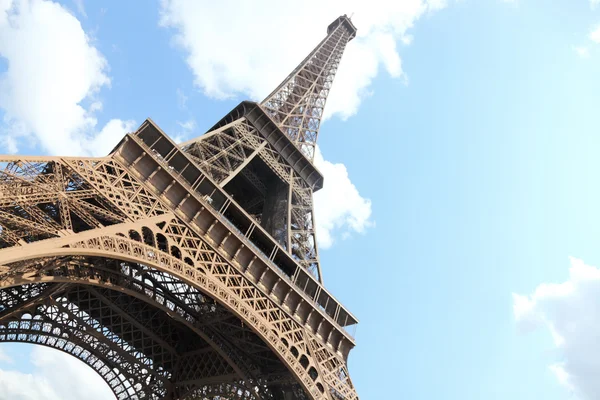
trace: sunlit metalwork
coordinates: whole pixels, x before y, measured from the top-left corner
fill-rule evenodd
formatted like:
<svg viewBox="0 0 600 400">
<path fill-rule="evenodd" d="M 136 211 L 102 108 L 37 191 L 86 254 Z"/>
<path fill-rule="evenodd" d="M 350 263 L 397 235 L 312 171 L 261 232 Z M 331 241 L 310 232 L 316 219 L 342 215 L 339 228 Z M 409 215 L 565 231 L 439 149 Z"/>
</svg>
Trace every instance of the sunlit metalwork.
<svg viewBox="0 0 600 400">
<path fill-rule="evenodd" d="M 106 381 L 118 399 L 358 399 L 347 370 L 347 356 L 355 344 L 351 330 L 358 321 L 323 287 L 315 234 L 312 195 L 324 182 L 312 161 L 323 108 L 344 48 L 357 31 L 345 15 L 329 25 L 327 37 L 263 103 L 242 102 L 203 136 L 178 146 L 150 120 L 145 121 L 136 132 L 126 135 L 109 156 L 100 158 L 0 156 L 0 342 L 28 342 L 52 347 L 77 357 L 96 371 Z"/>
</svg>

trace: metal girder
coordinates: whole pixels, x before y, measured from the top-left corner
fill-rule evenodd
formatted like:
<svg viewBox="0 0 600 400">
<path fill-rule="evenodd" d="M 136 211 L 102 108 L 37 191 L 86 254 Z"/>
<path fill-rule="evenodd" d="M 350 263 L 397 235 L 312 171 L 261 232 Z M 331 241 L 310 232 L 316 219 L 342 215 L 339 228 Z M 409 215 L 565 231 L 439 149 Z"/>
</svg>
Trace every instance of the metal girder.
<svg viewBox="0 0 600 400">
<path fill-rule="evenodd" d="M 85 309 L 96 322 L 94 328 L 101 326 L 107 339 L 119 345 L 130 352 L 135 351 L 137 357 L 147 368 L 153 365 L 172 374 L 169 384 L 174 394 L 207 384 L 232 381 L 242 382 L 240 387 L 248 389 L 235 371 L 238 370 L 228 356 L 226 361 L 221 355 L 220 348 L 216 344 L 196 346 L 188 339 L 178 339 L 177 343 L 186 343 L 189 347 L 202 349 L 194 351 L 188 350 L 182 353 L 175 353 L 174 343 L 166 343 L 162 337 L 173 337 L 174 329 L 170 328 L 157 332 L 156 321 L 163 319 L 164 312 L 155 312 L 152 317 L 141 312 L 139 305 L 131 310 L 132 298 L 124 295 L 123 291 L 108 290 L 79 285 L 68 278 L 69 284 L 38 283 L 0 289 L 0 323 L 7 318 L 13 317 L 24 309 L 33 305 L 45 302 L 51 295 L 65 297 L 78 310 Z M 158 359 L 157 354 L 166 352 L 173 356 L 172 369 L 165 368 L 165 358 Z M 124 333 L 123 325 L 128 325 L 130 339 L 124 343 L 122 337 Z M 192 360 L 194 353 L 205 353 L 209 355 Z M 146 343 L 140 345 L 141 336 L 146 336 Z M 141 293 L 147 293 L 153 286 L 147 286 Z M 155 343 L 148 343 L 148 337 Z M 191 316 L 186 316 L 187 320 L 194 318 Z M 257 393 L 253 398 L 261 398 Z M 64 287 L 71 287 L 67 291 Z M 179 375 L 184 371 L 186 375 Z M 44 271 L 48 274 L 53 271 Z M 59 274 L 65 277 L 64 272 Z M 111 331 L 107 335 L 106 330 Z"/>
<path fill-rule="evenodd" d="M 265 210 L 259 214 L 260 222 L 303 266 L 322 282 L 322 275 L 319 261 L 314 219 L 312 190 L 284 159 L 263 139 L 256 132 L 244 117 L 227 126 L 227 129 L 219 128 L 193 141 L 187 142 L 183 148 L 222 188 L 240 173 L 263 196 L 250 199 L 240 199 L 240 203 L 248 210 L 253 210 L 256 205 L 264 204 Z M 276 190 L 272 184 L 268 187 L 249 164 L 257 156 L 289 187 L 287 199 L 283 199 L 286 210 L 278 210 L 277 215 L 271 215 L 273 209 L 270 202 L 264 200 Z M 280 223 L 273 228 L 270 223 L 274 216 Z M 239 151 L 242 145 L 246 152 Z M 219 163 L 214 163 L 217 159 L 223 160 Z M 233 153 L 231 149 L 238 149 Z"/>
<path fill-rule="evenodd" d="M 49 297 L 41 293 L 12 306 L 12 312 L 0 320 L 0 341 L 15 341 L 41 344 L 65 351 L 76 356 L 96 370 L 107 382 L 118 398 L 129 398 L 133 396 L 149 398 L 164 398 L 165 391 L 162 377 L 152 374 L 136 357 L 102 334 L 94 320 L 83 311 L 78 309 L 64 297 L 65 291 L 64 286 L 53 291 Z M 141 383 L 153 381 L 148 379 L 149 374 L 159 378 L 149 385 Z"/>
<path fill-rule="evenodd" d="M 183 258 L 187 253 L 192 260 L 203 260 L 201 271 L 194 269 L 190 266 L 190 272 L 195 271 L 201 272 L 197 277 L 203 279 L 208 272 L 217 279 L 223 282 L 217 292 L 212 291 L 211 295 L 218 298 L 226 293 L 221 291 L 229 287 L 227 290 L 241 291 L 237 296 L 241 295 L 240 300 L 236 300 L 236 304 L 243 305 L 245 302 L 255 310 L 254 312 L 271 314 L 268 319 L 276 330 L 282 332 L 288 331 L 289 333 L 285 335 L 285 342 L 295 344 L 291 354 L 298 350 L 304 357 L 308 357 L 308 343 L 298 335 L 305 335 L 302 328 L 287 325 L 293 321 L 287 322 L 283 322 L 289 318 L 275 305 L 270 305 L 270 301 L 263 297 L 261 293 L 254 288 L 252 284 L 244 283 L 240 276 L 228 264 L 221 261 L 215 252 L 209 250 L 202 242 L 190 235 L 192 232 L 168 216 L 155 218 L 153 222 L 147 225 L 154 226 L 155 234 L 152 235 L 157 238 L 158 232 L 162 232 L 166 235 L 173 233 L 174 243 L 182 245 L 177 252 Z M 63 249 L 67 253 L 80 248 L 84 249 L 90 246 L 103 246 L 106 256 L 110 257 L 110 253 L 105 252 L 111 248 L 118 249 L 119 254 L 125 251 L 130 254 L 136 254 L 143 257 L 143 261 L 148 263 L 155 259 L 161 251 L 157 248 L 152 252 L 149 250 L 142 250 L 146 245 L 142 246 L 139 251 L 134 247 L 127 248 L 111 241 L 107 241 L 108 237 L 99 241 L 95 239 L 98 235 L 91 231 L 79 233 L 75 238 L 70 236 L 54 240 L 59 249 Z M 77 273 L 90 273 L 89 277 L 97 282 L 99 274 L 91 269 L 85 270 L 80 268 L 70 268 Z M 161 256 L 160 259 L 165 268 L 177 260 L 168 256 Z M 120 226 L 116 226 L 103 228 L 102 230 L 111 231 L 118 233 L 123 231 Z M 183 271 L 187 268 L 185 262 L 173 267 L 172 271 Z M 141 225 L 130 225 L 125 231 L 131 234 L 132 229 L 139 230 Z M 104 279 L 113 280 L 118 283 L 121 287 L 124 283 L 118 279 L 114 279 L 108 276 Z M 44 248 L 43 251 L 49 254 L 45 242 L 36 247 Z M 161 220 L 172 221 L 160 229 L 157 228 L 162 225 Z M 258 320 L 254 322 L 246 319 L 246 324 L 251 328 Z M 73 250 L 64 247 L 64 245 L 70 242 Z M 255 332 L 266 332 L 258 327 L 254 327 Z M 270 342 L 269 347 L 273 349 L 277 342 Z M 15 259 L 7 253 L 4 259 Z M 14 267 L 26 269 L 20 264 L 16 263 Z M 226 304 L 232 304 L 230 300 L 221 299 Z M 182 276 L 192 277 L 189 273 L 185 273 Z M 155 246 L 160 246 L 155 240 L 152 240 Z M 292 359 L 283 357 L 289 363 Z M 76 240 L 86 240 L 85 244 Z M 35 252 L 35 247 L 31 247 L 31 252 Z M 66 272 L 59 272 L 58 277 L 59 277 Z M 70 264 L 64 264 L 67 270 Z M 244 315 L 248 311 L 243 311 L 240 315 Z M 343 365 L 336 359 L 337 365 Z M 314 368 L 307 364 L 307 369 Z M 293 371 L 300 372 L 296 367 Z M 19 252 L 14 255 L 16 256 L 23 253 Z M 52 270 L 43 269 L 49 273 Z M 242 298 L 246 300 L 239 304 Z M 125 244 L 124 239 L 119 239 Z M 153 219 L 147 219 L 148 223 Z M 30 273 L 29 279 L 33 279 Z M 205 287 L 209 291 L 210 286 Z M 262 336 L 262 340 L 268 337 Z M 11 277 L 13 283 L 15 278 Z M 202 280 L 194 282 L 201 283 Z M 27 246 L 34 246 L 34 243 Z M 0 253 L 1 260 L 3 253 Z M 139 237 L 142 235 L 134 236 L 132 237 Z"/>
<path fill-rule="evenodd" d="M 166 211 L 166 207 L 141 183 L 127 173 L 125 169 L 113 161 L 102 160 L 69 159 L 67 164 L 70 168 L 77 169 L 79 176 L 86 176 L 88 184 L 108 191 L 106 198 L 118 209 L 122 203 L 131 218 L 137 218 L 139 222 L 118 224 L 97 229 L 88 230 L 48 240 L 29 238 L 32 242 L 25 245 L 28 249 L 5 249 L 0 252 L 0 260 L 13 260 L 13 270 L 22 270 L 30 274 L 29 266 L 18 260 L 25 254 L 32 258 L 36 253 L 51 258 L 70 254 L 92 251 L 106 256 L 125 254 L 160 269 L 167 268 L 178 275 L 188 268 L 192 268 L 182 276 L 192 280 L 195 285 L 205 285 L 206 273 L 210 274 L 219 286 L 217 293 L 215 286 L 204 286 L 211 296 L 228 305 L 232 304 L 228 296 L 236 296 L 236 312 L 240 316 L 254 314 L 265 321 L 259 323 L 260 319 L 244 317 L 245 322 L 276 352 L 278 358 L 288 364 L 288 369 L 298 376 L 303 386 L 317 399 L 319 392 L 326 393 L 318 375 L 319 366 L 311 362 L 303 363 L 300 358 L 312 358 L 309 343 L 304 336 L 308 333 L 278 306 L 250 282 L 245 283 L 243 277 L 212 247 L 199 238 L 197 233 Z M 352 385 L 345 383 L 337 388 L 335 374 L 328 376 L 328 385 L 334 384 L 339 393 L 353 393 Z M 280 343 L 284 337 L 286 343 L 296 343 L 292 348 L 283 348 Z M 162 249 L 176 255 L 179 259 L 161 255 Z M 336 358 L 336 368 L 346 368 L 343 361 Z M 273 337 L 265 334 L 272 329 L 279 334 Z M 127 238 L 148 241 L 144 245 Z M 161 243 L 160 234 L 166 238 L 166 245 Z M 232 291 L 228 295 L 221 290 Z M 297 350 L 299 359 L 293 355 Z M 149 237 L 144 231 L 152 232 Z"/>
<path fill-rule="evenodd" d="M 306 155 L 311 161 L 314 157 L 315 148 L 324 106 L 339 64 L 346 45 L 354 36 L 356 31 L 349 19 L 344 16 L 335 21 L 330 28 L 327 36 L 303 61 L 261 104 L 263 108 L 280 127 Z"/>
<path fill-rule="evenodd" d="M 185 143 L 184 152 L 149 120 L 136 133 L 128 135 L 107 158 L 0 156 L 0 341 L 21 341 L 54 347 L 80 358 L 103 377 L 118 398 L 186 399 L 197 398 L 358 400 L 347 370 L 346 359 L 355 342 L 343 327 L 358 321 L 322 287 L 313 210 L 313 189 L 322 187 L 322 177 L 311 163 L 325 101 L 346 43 L 356 34 L 351 22 L 344 15 L 329 26 L 328 35 L 296 69 L 252 114 L 228 120 L 202 138 Z M 273 200 L 288 202 L 270 218 L 274 228 L 267 230 L 238 206 L 255 202 L 256 209 L 278 184 L 284 185 Z M 285 237 L 275 240 L 272 235 L 284 225 Z M 224 189 L 248 195 L 234 200 Z M 305 272 L 312 270 L 317 280 Z"/>
<path fill-rule="evenodd" d="M 266 145 L 266 141 L 258 136 L 254 128 L 244 119 L 240 119 L 226 129 L 221 129 L 216 132 L 207 134 L 194 141 L 187 142 L 183 148 L 192 156 L 203 170 L 223 187 L 244 168 Z"/>
</svg>

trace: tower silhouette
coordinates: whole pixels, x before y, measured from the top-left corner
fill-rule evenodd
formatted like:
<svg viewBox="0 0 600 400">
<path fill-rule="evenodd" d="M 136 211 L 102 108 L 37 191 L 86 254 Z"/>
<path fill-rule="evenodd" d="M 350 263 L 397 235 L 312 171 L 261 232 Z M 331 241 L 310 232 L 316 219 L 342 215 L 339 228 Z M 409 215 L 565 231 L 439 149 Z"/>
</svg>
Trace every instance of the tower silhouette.
<svg viewBox="0 0 600 400">
<path fill-rule="evenodd" d="M 118 399 L 358 399 L 347 370 L 347 356 L 355 344 L 351 331 L 358 321 L 324 288 L 314 227 L 313 192 L 322 188 L 324 179 L 313 163 L 323 109 L 346 44 L 356 35 L 356 29 L 348 17 L 342 15 L 329 25 L 326 37 L 261 104 L 244 100 L 201 137 L 177 145 L 152 120 L 147 120 L 133 133 L 127 134 L 108 156 L 100 158 L 21 156 L 0 156 L 0 342 L 28 342 L 53 347 L 79 358 L 93 369 L 106 381 Z"/>
</svg>

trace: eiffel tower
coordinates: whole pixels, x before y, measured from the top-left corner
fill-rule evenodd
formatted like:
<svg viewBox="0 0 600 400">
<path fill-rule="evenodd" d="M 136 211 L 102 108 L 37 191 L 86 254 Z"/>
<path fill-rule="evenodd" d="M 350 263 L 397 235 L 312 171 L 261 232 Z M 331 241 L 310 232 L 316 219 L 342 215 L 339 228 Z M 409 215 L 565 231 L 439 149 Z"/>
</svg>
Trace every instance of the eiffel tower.
<svg viewBox="0 0 600 400">
<path fill-rule="evenodd" d="M 355 345 L 352 331 L 358 320 L 324 288 L 319 260 L 313 211 L 313 192 L 323 188 L 323 177 L 312 162 L 325 103 L 345 47 L 357 32 L 349 17 L 341 16 L 328 26 L 326 37 L 262 103 L 243 101 L 202 136 L 177 145 L 149 118 L 133 133 L 127 134 L 107 157 L 97 158 L 0 155 L 0 342 L 25 342 L 52 347 L 82 360 L 102 377 L 118 399 L 359 399 L 347 371 L 348 354 Z"/>
</svg>

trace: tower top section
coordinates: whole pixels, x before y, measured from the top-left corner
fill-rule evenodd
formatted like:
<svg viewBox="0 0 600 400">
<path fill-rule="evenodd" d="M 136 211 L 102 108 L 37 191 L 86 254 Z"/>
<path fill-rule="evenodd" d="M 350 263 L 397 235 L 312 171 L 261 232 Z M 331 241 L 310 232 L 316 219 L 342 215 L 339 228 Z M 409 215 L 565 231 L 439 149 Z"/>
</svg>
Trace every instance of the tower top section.
<svg viewBox="0 0 600 400">
<path fill-rule="evenodd" d="M 350 32 L 350 36 L 348 40 L 349 41 L 355 37 L 356 35 L 357 30 L 350 18 L 345 15 L 339 17 L 330 24 L 327 29 L 327 33 L 328 35 L 336 28 L 341 24 L 344 24 L 346 29 Z"/>
<path fill-rule="evenodd" d="M 356 36 L 357 30 L 349 18 L 344 14 L 335 20 L 327 27 L 327 35 L 317 46 L 285 79 L 261 104 L 262 109 L 266 112 L 280 129 L 301 151 L 311 162 L 314 158 L 314 154 L 324 107 L 342 56 L 347 43 Z"/>
</svg>

